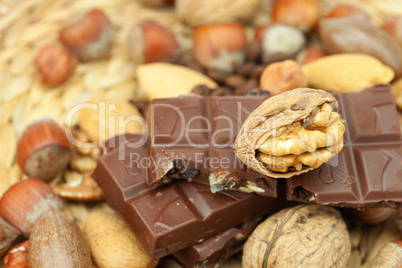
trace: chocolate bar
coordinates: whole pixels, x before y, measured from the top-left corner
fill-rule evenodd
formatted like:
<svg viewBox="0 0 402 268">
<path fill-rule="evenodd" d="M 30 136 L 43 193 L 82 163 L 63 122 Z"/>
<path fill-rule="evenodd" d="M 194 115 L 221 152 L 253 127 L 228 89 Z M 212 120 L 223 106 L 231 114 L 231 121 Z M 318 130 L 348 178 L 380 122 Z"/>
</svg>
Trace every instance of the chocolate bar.
<svg viewBox="0 0 402 268">
<path fill-rule="evenodd" d="M 287 180 L 287 198 L 294 201 L 357 207 L 370 206 L 386 206 L 400 209 L 402 200 L 402 147 L 401 134 L 395 104 L 389 86 L 385 85 L 379 85 L 359 92 L 338 94 L 337 98 L 346 123 L 345 143 L 342 152 L 327 163 L 323 164 L 320 168 Z"/>
<path fill-rule="evenodd" d="M 225 260 L 242 249 L 243 245 L 247 238 L 251 233 L 260 221 L 260 219 L 256 218 L 246 222 L 239 226 L 231 228 L 222 233 L 180 251 L 173 253 L 173 256 L 186 268 L 215 268 L 220 262 Z"/>
<path fill-rule="evenodd" d="M 282 197 L 277 199 L 234 191 L 223 191 L 213 194 L 207 186 L 195 183 L 190 183 L 184 180 L 178 180 L 155 189 L 149 188 L 146 183 L 147 171 L 149 163 L 147 146 L 141 138 L 137 138 L 136 140 L 120 144 L 119 149 L 112 150 L 107 154 L 99 158 L 97 166 L 92 176 L 102 189 L 110 205 L 118 211 L 136 235 L 146 252 L 153 258 L 159 258 L 180 250 L 215 235 L 249 220 L 278 209 L 285 203 L 284 186 Z"/>
<path fill-rule="evenodd" d="M 256 192 L 262 195 L 275 197 L 277 183 L 275 179 L 260 174 L 250 169 L 237 158 L 233 150 L 233 144 L 244 120 L 255 109 L 265 100 L 268 96 L 238 96 L 236 97 L 182 97 L 163 99 L 156 99 L 152 101 L 150 115 L 150 153 L 151 165 L 148 171 L 147 183 L 151 186 L 163 184 L 175 178 L 184 179 L 210 186 L 212 193 L 223 190 L 238 190 L 246 192 Z"/>
</svg>

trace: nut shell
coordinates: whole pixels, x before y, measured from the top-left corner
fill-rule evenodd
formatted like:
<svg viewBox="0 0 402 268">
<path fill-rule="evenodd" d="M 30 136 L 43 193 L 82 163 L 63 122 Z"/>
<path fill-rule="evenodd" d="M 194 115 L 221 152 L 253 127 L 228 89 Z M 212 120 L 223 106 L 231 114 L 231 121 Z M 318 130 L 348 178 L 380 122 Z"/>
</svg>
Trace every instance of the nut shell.
<svg viewBox="0 0 402 268">
<path fill-rule="evenodd" d="M 240 23 L 226 23 L 224 24 L 214 24 L 201 26 L 195 29 L 193 35 L 193 53 L 196 60 L 203 66 L 209 69 L 216 70 L 227 73 L 233 72 L 235 68 L 241 65 L 245 60 L 245 51 L 247 43 L 247 39 L 245 29 Z"/>
<path fill-rule="evenodd" d="M 402 267 L 402 241 L 392 241 L 387 243 L 383 246 L 383 247 L 378 253 L 371 266 L 369 267 L 376 268 Z"/>
<path fill-rule="evenodd" d="M 59 35 L 59 39 L 61 43 L 72 51 L 83 61 L 87 61 L 100 59 L 108 55 L 111 48 L 114 35 L 114 30 L 109 20 L 103 11 L 96 9 L 89 11 L 83 19 L 74 24 L 68 26 L 62 29 Z"/>
<path fill-rule="evenodd" d="M 257 227 L 248 239 L 244 246 L 243 253 L 243 267 L 247 268 L 264 267 L 294 267 L 296 263 L 298 267 L 345 267 L 351 255 L 351 244 L 348 231 L 344 222 L 339 212 L 335 209 L 327 206 L 311 205 L 301 205 L 296 207 L 285 209 L 271 216 L 259 225 Z"/>
<path fill-rule="evenodd" d="M 295 170 L 288 170 L 288 165 L 282 168 L 286 169 L 269 169 L 269 164 L 266 162 L 271 159 L 265 155 L 260 153 L 268 140 L 278 141 L 282 140 L 276 135 L 278 131 L 285 128 L 284 134 L 289 130 L 292 135 L 291 127 L 300 122 L 309 126 L 311 120 L 315 120 L 316 116 L 309 116 L 320 107 L 328 105 L 330 109 L 329 114 L 332 116 L 339 108 L 336 99 L 329 93 L 322 90 L 318 90 L 307 88 L 298 88 L 272 97 L 264 101 L 258 108 L 254 110 L 244 122 L 234 144 L 234 150 L 239 159 L 249 167 L 254 170 L 264 175 L 277 178 L 287 178 L 310 171 L 322 164 L 322 157 L 319 146 L 312 151 L 311 158 L 314 163 L 305 167 L 303 161 L 303 167 Z M 290 152 L 284 152 L 295 145 L 283 148 L 272 143 L 275 149 L 281 149 L 280 153 L 271 155 L 280 162 L 281 165 L 286 162 L 289 156 L 301 156 L 306 148 L 305 140 L 310 140 L 310 136 L 304 136 L 302 132 L 298 138 L 302 146 L 295 148 Z M 322 142 L 327 142 L 334 138 L 334 149 L 338 152 L 342 149 L 344 128 L 343 124 L 339 122 L 339 114 L 334 126 L 338 126 L 333 133 L 329 132 L 324 132 L 319 135 L 324 135 Z M 334 152 L 330 150 L 331 158 Z M 314 141 L 315 136 L 311 136 L 312 140 Z M 300 152 L 292 151 L 299 150 Z"/>
<path fill-rule="evenodd" d="M 268 90 L 272 95 L 276 95 L 296 88 L 304 88 L 308 86 L 307 79 L 300 66 L 295 61 L 291 60 L 287 60 L 285 61 L 271 64 L 265 68 L 261 76 L 260 81 L 260 88 L 263 89 Z"/>
<path fill-rule="evenodd" d="M 47 212 L 50 208 L 61 209 L 62 207 L 62 202 L 58 196 L 53 191 L 48 184 L 43 181 L 38 179 L 31 178 L 19 182 L 10 187 L 0 200 L 0 214 L 9 222 L 16 227 L 26 236 L 28 236 L 37 220 Z"/>
<path fill-rule="evenodd" d="M 57 123 L 49 119 L 39 121 L 35 122 L 28 126 L 20 138 L 17 145 L 16 161 L 24 172 L 30 177 L 38 178 L 46 181 L 51 179 L 66 168 L 71 155 L 69 146 L 70 146 L 69 142 L 64 132 Z"/>
<path fill-rule="evenodd" d="M 29 240 L 27 240 L 23 242 L 12 247 L 8 252 L 3 259 L 3 262 L 6 268 L 29 268 L 28 252 Z"/>
<path fill-rule="evenodd" d="M 131 31 L 129 37 L 128 44 L 132 58 L 136 64 L 156 62 L 176 62 L 180 57 L 182 53 L 182 47 L 177 36 L 170 29 L 152 21 L 144 21 L 134 26 Z"/>
<path fill-rule="evenodd" d="M 0 218 L 0 257 L 1 257 L 6 253 L 9 248 L 20 235 L 20 232 L 15 228 L 8 223 L 2 218 Z"/>
<path fill-rule="evenodd" d="M 35 64 L 43 83 L 50 86 L 58 86 L 62 84 L 68 80 L 73 74 L 78 63 L 78 59 L 71 53 L 66 49 L 61 47 L 55 46 L 47 46 L 42 48 L 39 53 L 35 60 Z"/>
<path fill-rule="evenodd" d="M 318 0 L 275 0 L 272 11 L 272 18 L 274 22 L 278 23 L 292 26 L 301 30 L 305 32 L 308 31 L 315 26 L 319 17 L 320 13 L 320 4 Z"/>
<path fill-rule="evenodd" d="M 79 228 L 76 223 L 69 219 L 59 210 L 51 209 L 36 223 L 30 236 L 28 254 L 29 262 L 31 268 L 48 267 L 62 267 L 67 268 L 88 267 L 92 267 L 92 263 L 89 251 Z"/>
</svg>

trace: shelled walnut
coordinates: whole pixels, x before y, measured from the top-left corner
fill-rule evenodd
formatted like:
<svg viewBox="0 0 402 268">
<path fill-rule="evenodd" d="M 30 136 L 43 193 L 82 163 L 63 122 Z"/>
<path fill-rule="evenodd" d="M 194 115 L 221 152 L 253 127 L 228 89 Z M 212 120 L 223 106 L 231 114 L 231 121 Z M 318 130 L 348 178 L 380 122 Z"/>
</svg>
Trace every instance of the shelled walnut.
<svg viewBox="0 0 402 268">
<path fill-rule="evenodd" d="M 299 206 L 285 209 L 271 216 L 259 225 L 250 236 L 244 246 L 243 253 L 243 263 L 242 267 L 248 268 L 253 267 L 293 267 L 297 264 L 297 267 L 345 267 L 351 255 L 351 244 L 348 231 L 344 222 L 339 212 L 335 209 L 327 206 L 311 205 L 301 205 Z"/>
<path fill-rule="evenodd" d="M 343 147 L 343 136 L 345 129 L 338 112 L 338 104 L 336 100 L 331 94 L 324 91 L 305 88 L 298 88 L 270 98 L 252 112 L 243 124 L 234 146 L 234 150 L 241 161 L 259 173 L 276 178 L 288 178 L 319 167 L 341 151 Z"/>
</svg>

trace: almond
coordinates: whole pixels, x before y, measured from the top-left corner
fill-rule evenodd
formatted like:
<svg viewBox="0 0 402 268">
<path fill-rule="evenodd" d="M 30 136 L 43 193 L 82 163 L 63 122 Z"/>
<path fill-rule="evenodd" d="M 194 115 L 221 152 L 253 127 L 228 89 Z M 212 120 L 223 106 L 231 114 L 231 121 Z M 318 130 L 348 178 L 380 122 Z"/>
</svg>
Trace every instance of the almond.
<svg viewBox="0 0 402 268">
<path fill-rule="evenodd" d="M 112 268 L 116 267 L 125 268 L 148 268 L 155 267 L 159 260 L 152 260 L 146 253 L 133 234 L 128 228 L 126 224 L 117 215 L 106 212 L 93 211 L 87 218 L 84 229 L 84 234 L 87 241 L 94 260 L 99 268 Z"/>
</svg>

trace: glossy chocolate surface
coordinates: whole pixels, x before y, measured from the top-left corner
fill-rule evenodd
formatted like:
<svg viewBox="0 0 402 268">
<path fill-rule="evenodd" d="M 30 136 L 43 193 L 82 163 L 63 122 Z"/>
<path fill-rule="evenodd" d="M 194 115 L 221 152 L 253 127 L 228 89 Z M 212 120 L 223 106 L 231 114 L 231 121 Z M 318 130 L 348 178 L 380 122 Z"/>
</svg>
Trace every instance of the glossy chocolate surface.
<svg viewBox="0 0 402 268">
<path fill-rule="evenodd" d="M 250 169 L 237 158 L 233 150 L 233 144 L 244 121 L 252 111 L 258 107 L 268 96 L 238 96 L 236 97 L 181 97 L 165 99 L 156 99 L 151 103 L 150 138 L 150 157 L 153 164 L 149 170 L 148 185 L 153 185 L 167 182 L 174 178 L 185 179 L 210 186 L 212 192 L 230 189 L 253 192 L 272 197 L 276 197 L 276 179 L 262 175 Z"/>
<path fill-rule="evenodd" d="M 175 253 L 172 254 L 185 268 L 214 268 L 221 261 L 225 260 L 242 249 L 243 245 L 248 237 L 260 221 L 261 219 L 255 218 L 240 225 L 229 229 L 220 234 L 217 235 Z"/>
<path fill-rule="evenodd" d="M 201 184 L 188 182 L 184 180 L 177 180 L 153 190 L 148 187 L 146 183 L 148 160 L 147 144 L 137 141 L 127 143 L 99 158 L 97 167 L 94 172 L 93 176 L 103 191 L 110 205 L 118 211 L 131 228 L 146 251 L 152 258 L 159 258 L 177 251 L 220 233 L 251 219 L 279 209 L 284 203 L 284 193 L 277 199 L 234 191 L 222 191 L 218 193 L 211 193 L 210 188 Z"/>
</svg>

